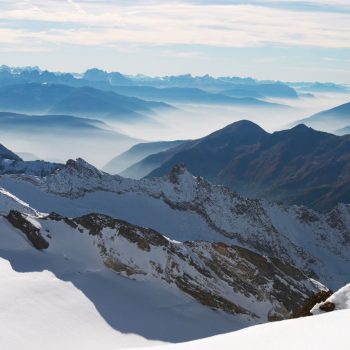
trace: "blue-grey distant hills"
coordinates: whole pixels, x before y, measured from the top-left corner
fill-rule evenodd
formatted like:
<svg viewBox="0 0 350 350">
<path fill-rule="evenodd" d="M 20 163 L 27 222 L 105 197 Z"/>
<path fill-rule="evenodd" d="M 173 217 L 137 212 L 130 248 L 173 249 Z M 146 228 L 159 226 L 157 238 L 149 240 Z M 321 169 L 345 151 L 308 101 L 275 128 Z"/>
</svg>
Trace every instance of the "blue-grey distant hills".
<svg viewBox="0 0 350 350">
<path fill-rule="evenodd" d="M 244 97 L 267 98 L 271 97 L 276 98 L 284 98 L 295 99 L 299 97 L 295 89 L 285 84 L 278 82 L 274 83 L 268 83 L 249 85 L 235 84 L 229 89 L 224 90 L 221 92 L 225 95 L 236 97 Z"/>
<path fill-rule="evenodd" d="M 135 145 L 125 152 L 115 157 L 106 164 L 103 168 L 103 170 L 111 174 L 117 174 L 121 172 L 129 167 L 133 164 L 138 162 L 150 155 L 156 153 L 164 151 L 182 144 L 186 141 L 177 140 L 179 141 L 162 141 L 156 142 L 140 143 Z M 142 177 L 149 172 L 146 172 Z M 134 175 L 130 177 L 135 178 Z"/>
<path fill-rule="evenodd" d="M 310 117 L 301 120 L 296 123 L 303 123 L 316 129 L 333 132 L 340 133 L 344 133 L 344 130 L 339 132 L 337 130 L 348 127 L 350 124 L 350 102 L 346 103 L 328 110 L 317 113 Z"/>
<path fill-rule="evenodd" d="M 30 115 L 7 112 L 0 112 L 0 126 L 2 141 L 12 148 L 14 145 L 22 151 L 34 153 L 43 158 L 63 162 L 72 157 L 83 157 L 100 166 L 106 164 L 111 158 L 113 154 L 127 150 L 132 146 L 141 141 L 118 132 L 102 121 L 94 119 L 76 117 L 67 115 Z"/>
<path fill-rule="evenodd" d="M 49 84 L 27 83 L 28 84 L 9 85 L 0 88 L 0 110 L 5 111 L 25 113 L 56 114 L 66 114 L 87 117 L 91 116 L 95 118 L 118 119 L 134 120 L 142 118 L 153 113 L 158 109 L 171 108 L 170 106 L 164 103 L 144 101 L 137 98 L 123 96 L 110 91 L 104 91 L 89 87 L 81 87 L 77 88 L 65 85 Z"/>
<path fill-rule="evenodd" d="M 138 179 L 145 177 L 155 169 L 161 166 L 167 161 L 172 158 L 172 156 L 179 152 L 180 150 L 185 149 L 189 145 L 191 141 L 185 141 L 179 145 L 170 148 L 166 150 L 161 151 L 158 153 L 150 154 L 138 162 L 131 165 L 120 173 L 121 176 L 129 178 Z"/>
<path fill-rule="evenodd" d="M 343 136 L 341 135 L 346 135 L 350 134 L 350 124 L 349 126 L 336 130 L 335 134 L 339 135 Z"/>
<path fill-rule="evenodd" d="M 177 164 L 183 164 L 195 175 L 203 176 L 214 183 L 224 185 L 246 196 L 267 198 L 271 200 L 302 204 L 321 210 L 329 209 L 339 202 L 350 203 L 350 194 L 348 190 L 350 186 L 350 136 L 339 136 L 314 130 L 304 125 L 299 125 L 291 129 L 272 133 L 268 133 L 254 123 L 247 121 L 241 121 L 232 124 L 199 140 L 190 141 L 172 149 L 149 156 L 140 162 L 133 165 L 132 168 L 152 166 L 157 166 L 146 177 L 157 177 L 168 173 Z"/>
<path fill-rule="evenodd" d="M 180 87 L 162 88 L 147 86 L 114 86 L 112 89 L 120 94 L 141 98 L 146 100 L 150 99 L 163 101 L 171 103 L 187 103 L 210 104 L 221 104 L 248 107 L 285 108 L 287 107 L 281 104 L 273 103 L 258 99 L 248 92 L 246 95 L 238 96 L 230 96 L 224 93 L 218 93 L 210 92 L 197 88 Z"/>
<path fill-rule="evenodd" d="M 348 86 L 332 83 L 322 83 L 316 82 L 314 83 L 297 83 L 295 84 L 298 88 L 299 91 L 313 92 L 317 93 L 349 93 L 350 91 L 349 87 Z"/>
</svg>

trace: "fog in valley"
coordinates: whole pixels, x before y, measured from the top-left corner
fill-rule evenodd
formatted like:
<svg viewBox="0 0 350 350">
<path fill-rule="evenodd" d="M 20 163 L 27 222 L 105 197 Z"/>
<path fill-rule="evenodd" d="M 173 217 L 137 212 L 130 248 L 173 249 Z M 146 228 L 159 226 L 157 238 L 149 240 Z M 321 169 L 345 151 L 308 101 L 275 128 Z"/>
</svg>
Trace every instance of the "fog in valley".
<svg viewBox="0 0 350 350">
<path fill-rule="evenodd" d="M 2 127 L 2 143 L 15 152 L 20 153 L 26 152 L 39 159 L 57 162 L 64 162 L 69 159 L 81 157 L 101 169 L 112 158 L 140 142 L 167 140 L 183 140 L 200 138 L 238 120 L 246 119 L 255 122 L 267 131 L 271 132 L 292 127 L 296 122 L 324 110 L 332 108 L 349 101 L 349 94 L 334 93 L 330 94 L 319 93 L 311 97 L 303 97 L 296 99 L 269 99 L 268 102 L 276 103 L 283 106 L 279 107 L 239 107 L 221 104 L 183 104 L 171 103 L 175 108 L 171 110 L 161 110 L 136 120 L 132 118 L 114 119 L 110 117 L 106 118 L 98 118 L 102 123 L 93 123 L 87 127 L 79 128 L 71 127 L 69 123 L 59 127 L 37 122 L 32 125 L 17 123 L 15 128 Z M 327 125 L 326 131 L 331 131 L 331 125 Z"/>
</svg>

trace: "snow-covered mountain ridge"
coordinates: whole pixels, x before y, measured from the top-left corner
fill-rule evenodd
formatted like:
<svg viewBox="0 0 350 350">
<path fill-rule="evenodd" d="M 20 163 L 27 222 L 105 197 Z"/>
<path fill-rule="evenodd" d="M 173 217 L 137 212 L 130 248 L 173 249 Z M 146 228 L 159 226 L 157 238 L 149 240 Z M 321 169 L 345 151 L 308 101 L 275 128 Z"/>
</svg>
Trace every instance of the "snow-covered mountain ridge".
<svg viewBox="0 0 350 350">
<path fill-rule="evenodd" d="M 45 252 L 55 246 L 58 232 L 56 226 L 60 225 L 60 231 L 64 230 L 67 236 L 66 246 L 71 246 L 69 253 L 65 248 L 58 252 L 66 257 L 70 255 L 81 255 L 82 262 L 88 266 L 91 262 L 88 257 L 78 253 L 79 247 L 74 247 L 69 237 L 78 235 L 90 243 L 95 256 L 94 261 L 101 259 L 97 269 L 102 263 L 108 268 L 127 278 L 169 285 L 193 298 L 203 305 L 235 315 L 240 315 L 249 325 L 287 317 L 301 305 L 306 298 L 323 287 L 308 277 L 301 271 L 285 262 L 275 258 L 268 258 L 241 247 L 217 242 L 195 241 L 175 242 L 154 230 L 137 226 L 100 214 L 90 214 L 74 219 L 69 219 L 54 213 L 47 215 L 43 214 L 23 213 L 10 209 L 9 213 L 3 217 L 36 248 Z"/>
<path fill-rule="evenodd" d="M 350 206 L 340 204 L 328 213 L 322 214 L 300 206 L 285 206 L 261 200 L 243 198 L 221 186 L 212 185 L 202 178 L 193 176 L 182 166 L 176 166 L 169 175 L 161 178 L 146 179 L 138 181 L 110 175 L 100 171 L 81 159 L 76 161 L 70 160 L 64 167 L 45 177 L 36 177 L 25 175 L 5 175 L 0 177 L 0 185 L 42 212 L 55 211 L 65 216 L 74 217 L 94 212 L 104 214 L 159 231 L 172 239 L 180 241 L 193 240 L 202 240 L 210 242 L 222 242 L 229 245 L 238 245 L 260 254 L 281 259 L 295 266 L 333 290 L 348 282 L 350 267 Z"/>
</svg>

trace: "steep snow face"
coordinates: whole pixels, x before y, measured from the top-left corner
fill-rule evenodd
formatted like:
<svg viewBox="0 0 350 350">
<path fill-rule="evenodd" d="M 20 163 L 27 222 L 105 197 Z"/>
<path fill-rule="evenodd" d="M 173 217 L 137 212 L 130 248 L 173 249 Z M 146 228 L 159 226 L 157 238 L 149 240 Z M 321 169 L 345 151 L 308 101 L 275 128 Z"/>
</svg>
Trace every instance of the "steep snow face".
<svg viewBox="0 0 350 350">
<path fill-rule="evenodd" d="M 43 178 L 19 175 L 5 175 L 0 177 L 0 185 L 42 211 L 46 212 L 55 211 L 71 217 L 78 216 L 93 212 L 103 213 L 142 226 L 153 228 L 178 241 L 199 240 L 236 244 L 266 255 L 280 258 L 306 271 L 334 290 L 349 281 L 350 261 L 350 206 L 340 205 L 328 214 L 321 214 L 303 207 L 294 206 L 288 207 L 263 201 L 243 198 L 220 186 L 213 186 L 202 178 L 193 177 L 187 170 L 180 166 L 175 167 L 169 175 L 164 177 L 137 181 L 103 173 L 82 160 L 67 162 L 65 167 Z"/>
<path fill-rule="evenodd" d="M 337 310 L 350 309 L 350 284 L 347 284 L 347 285 L 341 288 L 327 299 L 325 302 L 315 305 L 311 312 L 315 315 L 331 311 Z"/>
<path fill-rule="evenodd" d="M 60 280 L 52 273 L 47 271 L 20 273 L 13 270 L 8 262 L 0 257 L 0 277 L 1 281 L 0 298 L 0 307 L 1 311 L 0 320 L 1 335 L 0 340 L 0 348 L 8 350 L 29 349 L 51 349 L 55 350 L 68 349 L 97 349 L 103 347 L 103 349 L 114 349 L 149 345 L 153 343 L 139 336 L 130 334 L 123 334 L 113 329 L 99 314 L 91 301 L 71 283 Z M 5 238 L 1 234 L 1 239 Z"/>
<path fill-rule="evenodd" d="M 350 310 L 344 310 L 322 315 L 272 323 L 251 327 L 235 332 L 187 343 L 147 348 L 150 350 L 210 350 L 214 349 L 229 350 L 233 348 L 249 350 L 263 349 L 276 350 L 284 349 L 284 350 L 307 349 L 327 350 L 332 349 L 349 349 L 349 336 Z"/>
<path fill-rule="evenodd" d="M 28 214 L 35 216 L 38 216 L 39 214 L 36 210 L 32 208 L 26 203 L 22 201 L 4 189 L 0 187 L 0 215 L 7 215 L 11 210 L 15 210 L 23 213 Z"/>
</svg>

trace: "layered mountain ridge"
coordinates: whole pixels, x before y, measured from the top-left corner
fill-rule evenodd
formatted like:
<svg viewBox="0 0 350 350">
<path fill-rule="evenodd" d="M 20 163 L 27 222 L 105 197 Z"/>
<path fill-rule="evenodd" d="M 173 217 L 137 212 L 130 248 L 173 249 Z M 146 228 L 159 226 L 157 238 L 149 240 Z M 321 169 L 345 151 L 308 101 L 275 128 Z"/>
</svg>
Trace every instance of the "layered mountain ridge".
<svg viewBox="0 0 350 350">
<path fill-rule="evenodd" d="M 149 156 L 125 170 L 121 175 L 140 175 L 143 171 L 143 176 L 150 178 L 166 175 L 176 164 L 182 163 L 195 175 L 204 177 L 214 183 L 224 185 L 235 191 L 247 196 L 265 198 L 275 201 L 282 201 L 289 204 L 299 204 L 306 205 L 315 209 L 327 211 L 340 202 L 348 203 L 350 198 L 347 190 L 349 186 L 348 182 L 350 161 L 349 156 L 350 139 L 348 135 L 342 137 L 314 130 L 301 124 L 291 129 L 276 132 L 269 134 L 257 125 L 249 121 L 241 121 L 232 124 L 203 138 L 185 143 L 179 146 L 163 152 Z M 149 174 L 145 174 L 145 170 L 153 169 Z"/>
</svg>

